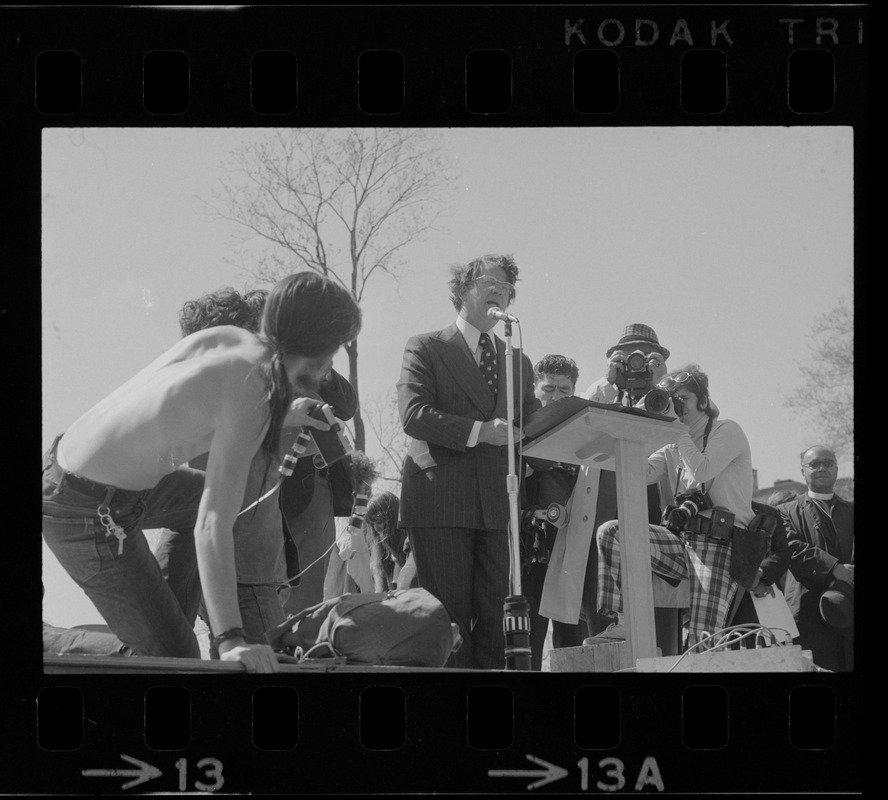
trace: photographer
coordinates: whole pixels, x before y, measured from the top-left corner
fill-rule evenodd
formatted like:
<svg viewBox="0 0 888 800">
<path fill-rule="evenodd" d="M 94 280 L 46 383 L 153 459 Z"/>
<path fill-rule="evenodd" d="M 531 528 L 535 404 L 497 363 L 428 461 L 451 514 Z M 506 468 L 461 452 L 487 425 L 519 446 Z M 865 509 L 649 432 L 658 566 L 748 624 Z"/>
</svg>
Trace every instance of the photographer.
<svg viewBox="0 0 888 800">
<path fill-rule="evenodd" d="M 538 613 L 551 551 L 560 525 L 552 523 L 546 515 L 547 508 L 553 503 L 565 507 L 577 481 L 578 469 L 575 465 L 535 460 L 525 483 L 527 503 L 521 514 L 521 541 L 522 589 L 528 601 L 531 618 L 531 661 L 533 670 L 541 671 L 544 646 L 550 619 Z M 562 398 L 573 396 L 579 372 L 575 361 L 564 356 L 551 354 L 543 357 L 534 367 L 534 394 L 543 407 Z M 585 626 L 577 622 L 570 624 L 553 620 L 552 647 L 561 648 L 581 645 L 585 634 Z"/>
<path fill-rule="evenodd" d="M 595 636 L 613 620 L 599 613 L 597 598 L 598 576 L 598 557 L 594 533 L 598 526 L 617 517 L 616 475 L 614 471 L 585 465 L 580 470 L 571 499 L 568 525 L 558 532 L 553 546 L 540 604 L 540 614 L 560 624 L 574 625 L 583 617 L 587 636 Z M 635 323 L 626 326 L 616 344 L 607 349 L 605 356 L 608 360 L 603 377 L 589 386 L 582 396 L 593 402 L 636 406 L 667 373 L 666 362 L 671 352 L 661 345 L 654 330 L 648 325 Z M 650 485 L 647 492 L 649 522 L 660 522 L 660 491 L 657 485 Z"/>
<path fill-rule="evenodd" d="M 750 450 L 747 438 L 737 423 L 721 419 L 709 396 L 708 377 L 695 364 L 671 373 L 658 384 L 671 395 L 676 414 L 689 429 L 678 441 L 655 452 L 648 458 L 647 479 L 649 484 L 667 476 L 674 491 L 675 502 L 665 515 L 666 526 L 650 525 L 652 571 L 668 579 L 690 578 L 690 603 L 687 646 L 693 646 L 708 632 L 714 632 L 723 626 L 738 585 L 731 577 L 731 538 L 738 529 L 745 529 L 754 516 L 752 508 L 753 475 Z M 619 619 L 588 644 L 626 639 L 621 617 L 622 609 L 618 523 L 614 520 L 601 526 L 597 531 L 599 559 L 599 605 L 603 612 L 616 612 Z"/>
<path fill-rule="evenodd" d="M 616 403 L 622 405 L 636 405 L 666 374 L 666 361 L 671 353 L 660 345 L 655 332 L 650 326 L 638 322 L 627 326 L 617 344 L 609 348 L 605 354 L 608 361 L 606 375 L 587 389 L 582 397 L 601 403 Z"/>
</svg>

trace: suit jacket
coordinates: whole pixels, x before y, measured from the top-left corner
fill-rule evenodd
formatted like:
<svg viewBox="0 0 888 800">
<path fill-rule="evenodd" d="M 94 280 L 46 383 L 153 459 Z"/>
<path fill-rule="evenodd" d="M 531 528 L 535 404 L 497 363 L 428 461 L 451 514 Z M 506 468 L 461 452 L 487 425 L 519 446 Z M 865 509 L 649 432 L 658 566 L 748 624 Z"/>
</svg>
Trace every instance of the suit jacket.
<svg viewBox="0 0 888 800">
<path fill-rule="evenodd" d="M 853 521 L 854 517 L 853 504 L 838 497 L 832 510 L 832 520 L 822 513 L 815 503 L 805 492 L 779 507 L 785 523 L 790 554 L 790 574 L 787 578 L 786 599 L 796 619 L 803 602 L 807 592 L 815 593 L 817 597 L 828 588 L 832 580 L 832 570 L 836 563 L 853 563 L 854 553 Z"/>
<path fill-rule="evenodd" d="M 404 430 L 409 438 L 408 452 L 403 466 L 400 511 L 402 524 L 407 527 L 450 527 L 498 530 L 507 529 L 509 520 L 509 503 L 506 482 L 508 471 L 507 447 L 480 443 L 470 449 L 466 445 L 474 422 L 507 417 L 507 398 L 505 344 L 496 337 L 498 383 L 496 399 L 487 385 L 459 329 L 453 324 L 443 330 L 412 337 L 406 345 L 398 388 L 399 411 Z M 540 405 L 532 393 L 533 373 L 531 361 L 519 350 L 513 347 L 513 370 L 516 425 L 522 406 L 526 416 Z"/>
</svg>

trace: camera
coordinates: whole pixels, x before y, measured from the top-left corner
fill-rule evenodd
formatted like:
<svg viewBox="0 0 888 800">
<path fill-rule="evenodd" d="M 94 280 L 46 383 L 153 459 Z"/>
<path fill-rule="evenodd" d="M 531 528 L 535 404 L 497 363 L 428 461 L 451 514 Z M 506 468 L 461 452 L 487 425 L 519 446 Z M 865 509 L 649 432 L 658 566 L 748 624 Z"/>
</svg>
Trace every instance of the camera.
<svg viewBox="0 0 888 800">
<path fill-rule="evenodd" d="M 552 503 L 545 508 L 535 506 L 523 510 L 520 519 L 521 544 L 525 559 L 525 563 L 534 563 L 547 564 L 549 559 L 549 548 L 547 540 L 546 522 L 559 529 L 565 526 L 568 521 L 568 513 L 565 507 L 558 503 Z"/>
<path fill-rule="evenodd" d="M 625 359 L 623 370 L 618 370 L 615 381 L 617 388 L 635 393 L 635 394 L 646 393 L 651 389 L 653 382 L 652 374 L 648 362 L 648 357 L 640 350 L 635 350 L 628 354 Z"/>
<path fill-rule="evenodd" d="M 676 505 L 667 505 L 663 515 L 663 523 L 668 530 L 677 534 L 684 530 L 691 519 L 704 510 L 713 508 L 713 504 L 708 495 L 697 490 L 678 495 Z"/>
<path fill-rule="evenodd" d="M 533 507 L 522 510 L 520 521 L 520 541 L 524 564 L 536 563 L 547 564 L 549 559 L 549 552 L 546 541 L 545 520 L 545 511 L 537 507 Z"/>
<path fill-rule="evenodd" d="M 307 428 L 318 450 L 315 456 L 315 465 L 319 468 L 324 468 L 343 458 L 353 451 L 353 446 L 346 436 L 342 425 L 336 420 L 332 408 L 326 404 L 318 404 L 309 411 L 309 416 L 330 424 L 330 430 L 324 431 L 313 428 Z"/>
<path fill-rule="evenodd" d="M 669 410 L 671 398 L 669 394 L 663 390 L 658 388 L 652 388 L 644 396 L 638 405 L 648 412 L 659 414 L 667 414 Z"/>
<path fill-rule="evenodd" d="M 680 418 L 684 415 L 684 403 L 682 397 L 672 395 L 671 398 L 676 415 Z"/>
</svg>

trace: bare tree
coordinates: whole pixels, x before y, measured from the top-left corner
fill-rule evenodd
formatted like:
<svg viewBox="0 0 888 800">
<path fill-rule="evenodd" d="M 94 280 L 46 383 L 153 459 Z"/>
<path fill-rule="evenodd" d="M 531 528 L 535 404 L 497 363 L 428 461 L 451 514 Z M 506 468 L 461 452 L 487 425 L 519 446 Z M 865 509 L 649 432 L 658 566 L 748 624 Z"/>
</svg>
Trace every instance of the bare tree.
<svg viewBox="0 0 888 800">
<path fill-rule="evenodd" d="M 816 318 L 811 330 L 813 345 L 813 363 L 799 367 L 805 384 L 795 389 L 785 400 L 785 406 L 796 409 L 809 416 L 817 427 L 823 443 L 839 456 L 853 458 L 854 438 L 854 388 L 853 375 L 854 359 L 853 312 L 844 299 L 840 299 L 836 307 Z"/>
<path fill-rule="evenodd" d="M 400 250 L 433 230 L 446 192 L 454 185 L 451 168 L 440 152 L 437 134 L 419 129 L 275 129 L 260 141 L 249 143 L 233 151 L 228 169 L 232 178 L 223 180 L 211 206 L 218 215 L 239 224 L 246 238 L 258 237 L 270 245 L 256 266 L 242 268 L 260 283 L 274 283 L 291 272 L 307 268 L 339 281 L 361 302 L 371 277 L 385 273 L 397 279 Z M 358 393 L 358 341 L 346 344 L 350 382 Z M 359 408 L 353 420 L 356 449 L 365 450 L 364 422 Z"/>
<path fill-rule="evenodd" d="M 392 391 L 387 397 L 373 396 L 366 405 L 366 419 L 367 425 L 379 443 L 382 452 L 380 477 L 393 486 L 401 482 L 401 470 L 408 447 L 408 438 L 403 429 L 400 419 L 396 392 Z"/>
</svg>

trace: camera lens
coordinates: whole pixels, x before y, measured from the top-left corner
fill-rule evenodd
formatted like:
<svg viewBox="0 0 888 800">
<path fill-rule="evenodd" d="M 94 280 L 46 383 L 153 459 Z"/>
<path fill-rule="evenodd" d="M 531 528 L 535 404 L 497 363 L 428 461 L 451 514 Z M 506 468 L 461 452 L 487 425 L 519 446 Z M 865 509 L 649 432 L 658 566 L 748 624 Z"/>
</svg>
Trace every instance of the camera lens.
<svg viewBox="0 0 888 800">
<path fill-rule="evenodd" d="M 627 367 L 634 372 L 640 371 L 645 369 L 646 363 L 644 355 L 639 352 L 634 352 L 627 357 Z"/>
<path fill-rule="evenodd" d="M 673 509 L 669 517 L 669 523 L 673 526 L 680 527 L 686 524 L 692 516 L 684 506 Z"/>
<path fill-rule="evenodd" d="M 644 399 L 644 406 L 647 411 L 661 414 L 666 413 L 669 407 L 669 396 L 665 391 L 655 388 L 650 390 Z"/>
</svg>

